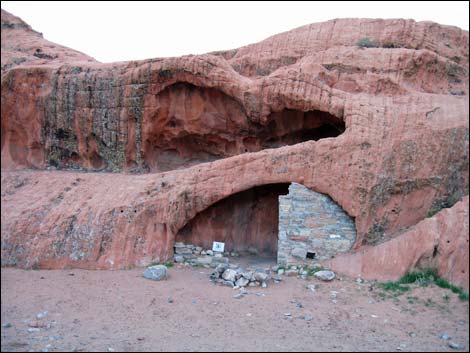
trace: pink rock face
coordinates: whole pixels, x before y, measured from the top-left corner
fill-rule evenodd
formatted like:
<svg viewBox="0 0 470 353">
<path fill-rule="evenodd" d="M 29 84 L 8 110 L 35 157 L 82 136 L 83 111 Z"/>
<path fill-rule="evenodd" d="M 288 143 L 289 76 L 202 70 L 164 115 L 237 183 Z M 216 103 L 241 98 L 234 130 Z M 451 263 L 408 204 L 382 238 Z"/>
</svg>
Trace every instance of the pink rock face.
<svg viewBox="0 0 470 353">
<path fill-rule="evenodd" d="M 333 269 L 351 276 L 359 276 L 365 279 L 396 280 L 403 276 L 408 271 L 418 268 L 437 268 L 439 275 L 461 286 L 468 292 L 469 288 L 469 199 L 467 195 L 462 201 L 457 203 L 451 208 L 443 210 L 431 218 L 425 219 L 395 238 L 379 245 L 374 247 L 368 247 L 353 254 L 342 255 L 325 263 Z"/>
<path fill-rule="evenodd" d="M 468 32 L 434 23 L 394 20 L 343 19 L 304 26 L 239 49 L 194 56 L 108 64 L 102 64 L 60 46 L 48 47 L 43 38 L 20 20 L 2 10 L 1 162 L 2 166 L 2 264 L 28 267 L 59 268 L 63 267 L 118 268 L 171 259 L 176 236 L 187 225 L 201 230 L 200 242 L 210 242 L 219 212 L 209 207 L 237 193 L 268 184 L 297 182 L 329 196 L 356 220 L 357 238 L 353 251 L 398 239 L 432 212 L 452 205 L 468 193 L 469 165 Z M 224 234 L 229 240 L 242 208 L 224 209 L 236 217 L 228 221 Z M 366 49 L 355 44 L 367 36 L 378 46 Z M 29 51 L 37 45 L 52 58 L 39 58 Z M 271 217 L 261 211 L 245 229 Z M 85 173 L 76 171 L 129 172 L 142 174 Z M 246 242 L 260 245 L 252 234 L 246 236 Z M 26 52 L 28 60 L 9 65 Z M 45 169 L 64 169 L 69 171 L 39 171 Z M 458 251 L 469 251 L 466 243 Z M 440 271 L 447 271 L 440 261 Z"/>
</svg>

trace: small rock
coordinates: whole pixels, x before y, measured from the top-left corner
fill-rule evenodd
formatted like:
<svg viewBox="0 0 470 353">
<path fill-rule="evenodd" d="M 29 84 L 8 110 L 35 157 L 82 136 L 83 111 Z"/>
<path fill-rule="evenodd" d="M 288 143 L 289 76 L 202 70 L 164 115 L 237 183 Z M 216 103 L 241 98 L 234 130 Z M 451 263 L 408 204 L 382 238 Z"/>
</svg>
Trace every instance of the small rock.
<svg viewBox="0 0 470 353">
<path fill-rule="evenodd" d="M 174 261 L 177 263 L 183 263 L 184 261 L 184 256 L 180 255 L 175 255 L 174 257 Z"/>
<path fill-rule="evenodd" d="M 36 315 L 36 318 L 40 320 L 44 318 L 48 315 L 48 311 L 47 310 L 43 312 Z"/>
<path fill-rule="evenodd" d="M 216 253 L 215 252 L 214 257 L 218 258 L 222 258 L 223 256 L 223 254 L 221 253 Z"/>
<path fill-rule="evenodd" d="M 261 285 L 262 288 L 267 288 L 267 283 L 266 282 L 262 282 Z"/>
<path fill-rule="evenodd" d="M 107 349 L 108 352 L 114 352 L 115 350 L 113 348 L 109 347 Z"/>
<path fill-rule="evenodd" d="M 303 304 L 299 302 L 297 304 L 296 302 L 296 307 L 299 309 L 303 308 Z"/>
<path fill-rule="evenodd" d="M 236 293 L 238 294 L 234 294 L 232 297 L 236 299 L 239 299 L 243 297 L 243 294 L 241 293 Z"/>
<path fill-rule="evenodd" d="M 257 283 L 255 282 L 251 282 L 247 285 L 250 287 L 254 287 L 257 286 Z"/>
<path fill-rule="evenodd" d="M 292 316 L 292 314 L 290 313 L 284 313 L 284 316 Z"/>
<path fill-rule="evenodd" d="M 275 281 L 279 281 L 278 282 L 282 281 L 283 277 L 282 279 L 282 276 L 278 275 L 275 275 L 271 278 Z"/>
<path fill-rule="evenodd" d="M 34 328 L 42 327 L 43 325 L 42 323 L 36 320 L 30 322 L 29 321 L 28 326 Z"/>
<path fill-rule="evenodd" d="M 452 337 L 446 333 L 444 333 L 440 335 L 440 338 L 444 340 L 450 340 Z"/>
<path fill-rule="evenodd" d="M 237 273 L 236 271 L 231 269 L 226 269 L 222 275 L 222 278 L 227 281 L 235 282 L 236 281 L 236 277 Z"/>
<path fill-rule="evenodd" d="M 335 278 L 335 274 L 333 271 L 323 270 L 322 271 L 318 271 L 314 273 L 314 276 L 319 279 L 323 281 L 330 281 L 334 279 Z"/>
<path fill-rule="evenodd" d="M 231 251 L 230 256 L 235 257 L 239 257 L 239 254 L 236 252 L 232 252 Z"/>
<path fill-rule="evenodd" d="M 225 279 L 222 283 L 222 285 L 230 287 L 234 287 L 234 282 L 230 281 L 225 281 Z"/>
<path fill-rule="evenodd" d="M 215 271 L 211 273 L 209 277 L 211 281 L 217 281 L 219 279 L 220 275 L 220 273 L 216 271 Z"/>
<path fill-rule="evenodd" d="M 248 280 L 251 281 L 254 279 L 253 276 L 253 272 L 251 271 L 247 271 L 242 273 L 242 277 L 243 277 Z"/>
<path fill-rule="evenodd" d="M 410 332 L 409 335 L 410 337 L 415 338 L 417 336 L 416 333 L 412 332 Z"/>
<path fill-rule="evenodd" d="M 72 276 L 76 275 L 72 272 L 71 272 L 67 275 Z"/>
<path fill-rule="evenodd" d="M 364 280 L 362 278 L 358 277 L 357 279 L 356 277 L 356 282 L 360 284 L 364 282 Z"/>
<path fill-rule="evenodd" d="M 9 322 L 6 323 L 1 326 L 4 328 L 8 328 L 12 327 L 12 324 Z"/>
<path fill-rule="evenodd" d="M 256 272 L 253 274 L 253 278 L 257 281 L 261 282 L 265 282 L 268 278 L 268 275 L 266 273 L 262 272 Z"/>
<path fill-rule="evenodd" d="M 244 287 L 248 285 L 249 284 L 249 280 L 243 277 L 240 277 L 235 283 L 237 286 Z"/>
<path fill-rule="evenodd" d="M 306 321 L 312 321 L 313 319 L 313 317 L 309 315 L 304 315 L 303 319 Z"/>
<path fill-rule="evenodd" d="M 298 274 L 298 270 L 296 269 L 290 269 L 286 271 L 285 270 L 285 275 L 289 277 L 297 276 Z"/>
<path fill-rule="evenodd" d="M 282 275 L 286 272 L 285 271 L 284 269 L 280 269 L 276 272 L 278 272 L 278 275 Z"/>
<path fill-rule="evenodd" d="M 229 265 L 224 263 L 219 263 L 221 264 L 218 264 L 216 268 L 214 269 L 218 272 L 222 274 L 223 273 L 229 268 Z"/>
<path fill-rule="evenodd" d="M 212 257 L 208 256 L 201 256 L 203 257 L 199 257 L 196 259 L 196 263 L 200 265 L 208 265 L 212 263 Z"/>
<path fill-rule="evenodd" d="M 29 333 L 33 333 L 41 331 L 40 330 L 40 329 L 36 327 L 34 328 L 28 328 L 27 332 L 28 331 Z"/>
<path fill-rule="evenodd" d="M 146 269 L 143 274 L 143 278 L 144 277 L 148 279 L 157 281 L 164 280 L 168 278 L 168 270 L 166 266 L 162 265 L 154 265 L 156 266 L 151 266 Z"/>
<path fill-rule="evenodd" d="M 311 292 L 315 292 L 315 285 L 313 284 L 308 284 L 307 287 L 307 289 L 313 291 Z"/>
<path fill-rule="evenodd" d="M 180 247 L 182 248 L 175 248 L 175 253 L 179 255 L 188 255 L 192 254 L 192 249 L 190 248 Z"/>
<path fill-rule="evenodd" d="M 448 346 L 453 349 L 458 349 L 456 350 L 462 349 L 462 347 L 459 343 L 455 342 L 449 342 Z"/>
<path fill-rule="evenodd" d="M 206 253 L 206 255 L 213 256 L 214 254 L 215 253 L 211 250 L 207 250 Z"/>
<path fill-rule="evenodd" d="M 173 300 L 170 296 L 167 300 L 168 303 L 173 303 Z"/>
<path fill-rule="evenodd" d="M 260 297 L 264 297 L 265 295 L 265 294 L 261 292 L 257 292 L 256 295 L 256 296 Z"/>
<path fill-rule="evenodd" d="M 277 272 L 279 269 L 279 265 L 274 265 L 276 266 L 272 266 L 271 269 L 273 272 Z"/>
<path fill-rule="evenodd" d="M 332 299 L 336 299 L 337 297 L 338 292 L 336 291 L 330 291 L 330 298 Z"/>
</svg>

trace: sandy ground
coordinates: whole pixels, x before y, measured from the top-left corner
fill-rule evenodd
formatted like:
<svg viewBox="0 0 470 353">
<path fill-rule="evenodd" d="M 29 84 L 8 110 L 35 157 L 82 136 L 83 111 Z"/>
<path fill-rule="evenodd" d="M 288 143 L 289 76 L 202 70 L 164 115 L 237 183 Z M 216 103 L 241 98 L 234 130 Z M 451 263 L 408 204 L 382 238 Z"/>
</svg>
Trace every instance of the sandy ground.
<svg viewBox="0 0 470 353">
<path fill-rule="evenodd" d="M 232 297 L 237 291 L 227 287 L 215 286 L 208 280 L 209 268 L 170 268 L 170 279 L 159 283 L 142 278 L 142 269 L 116 271 L 52 270 L 27 271 L 3 267 L 1 274 L 1 351 L 259 351 L 452 351 L 448 341 L 439 338 L 445 332 L 467 352 L 469 347 L 469 303 L 460 301 L 452 292 L 434 286 L 415 289 L 396 298 L 381 299 L 378 288 L 370 291 L 368 283 L 359 284 L 352 279 L 343 278 L 327 283 L 313 279 L 308 281 L 287 277 L 279 284 L 270 283 L 268 288 L 248 288 L 249 294 L 238 300 Z M 41 327 L 38 332 L 28 332 L 29 323 L 36 320 L 36 314 L 48 310 L 47 316 L 38 322 Z M 314 293 L 306 289 L 308 282 L 319 286 Z M 332 299 L 331 291 L 337 291 L 336 299 Z M 309 321 L 305 320 L 305 314 L 314 318 Z M 9 322 L 12 327 L 2 327 Z"/>
</svg>

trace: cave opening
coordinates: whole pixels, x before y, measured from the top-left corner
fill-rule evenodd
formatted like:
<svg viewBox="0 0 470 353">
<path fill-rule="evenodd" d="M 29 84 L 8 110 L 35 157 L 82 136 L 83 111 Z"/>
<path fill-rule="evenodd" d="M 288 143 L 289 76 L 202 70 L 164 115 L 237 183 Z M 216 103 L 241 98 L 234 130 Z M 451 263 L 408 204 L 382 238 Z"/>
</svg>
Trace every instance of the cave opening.
<svg viewBox="0 0 470 353">
<path fill-rule="evenodd" d="M 198 214 L 185 225 L 177 234 L 175 239 L 177 243 L 191 244 L 206 249 L 212 249 L 213 241 L 225 243 L 225 252 L 230 253 L 235 252 L 246 258 L 250 256 L 255 258 L 276 263 L 278 242 L 279 196 L 288 194 L 289 183 L 284 183 L 271 184 L 255 187 L 232 195 L 217 202 Z"/>
<path fill-rule="evenodd" d="M 244 108 L 238 101 L 216 88 L 200 87 L 187 83 L 179 82 L 168 87 L 157 94 L 147 98 L 142 125 L 142 154 L 146 165 L 152 171 L 156 172 L 184 168 L 200 163 L 208 162 L 249 152 L 257 152 L 267 148 L 276 148 L 312 140 L 317 141 L 324 138 L 337 137 L 346 130 L 344 120 L 327 112 L 316 110 L 303 111 L 292 109 L 285 109 L 270 113 L 262 123 L 253 121 L 248 117 Z"/>
</svg>

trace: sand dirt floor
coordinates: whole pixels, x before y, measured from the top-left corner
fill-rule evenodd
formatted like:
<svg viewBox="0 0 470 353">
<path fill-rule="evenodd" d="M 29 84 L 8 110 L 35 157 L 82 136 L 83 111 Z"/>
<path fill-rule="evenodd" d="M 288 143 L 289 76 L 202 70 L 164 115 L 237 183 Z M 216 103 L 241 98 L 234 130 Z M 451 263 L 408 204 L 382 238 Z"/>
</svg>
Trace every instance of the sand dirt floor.
<svg viewBox="0 0 470 353">
<path fill-rule="evenodd" d="M 169 268 L 169 280 L 158 282 L 142 278 L 143 269 L 111 271 L 65 270 L 22 270 L 4 267 L 1 272 L 1 351 L 243 351 L 457 351 L 449 347 L 450 341 L 459 344 L 461 351 L 469 351 L 469 304 L 459 300 L 456 294 L 436 286 L 418 287 L 397 297 L 393 297 L 367 282 L 358 284 L 355 279 L 340 277 L 331 282 L 322 282 L 316 279 L 304 280 L 287 276 L 279 285 L 270 281 L 268 288 L 248 288 L 248 294 L 239 299 L 232 298 L 239 291 L 226 287 L 213 285 L 209 280 L 210 268 Z M 305 285 L 314 283 L 317 287 L 314 293 Z M 35 316 L 45 311 L 47 316 L 38 320 Z M 444 333 L 452 337 L 449 341 L 439 337 Z"/>
</svg>

